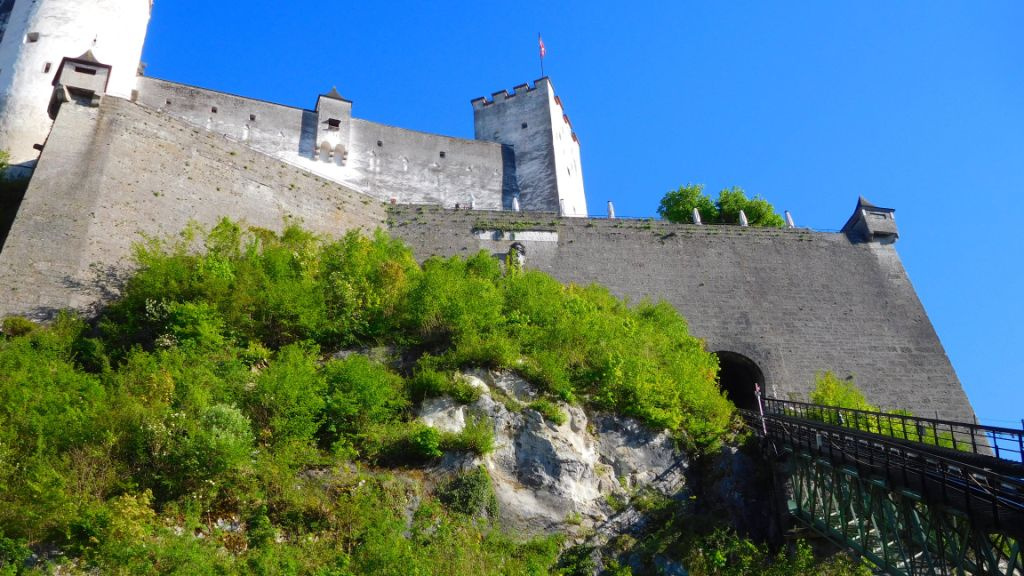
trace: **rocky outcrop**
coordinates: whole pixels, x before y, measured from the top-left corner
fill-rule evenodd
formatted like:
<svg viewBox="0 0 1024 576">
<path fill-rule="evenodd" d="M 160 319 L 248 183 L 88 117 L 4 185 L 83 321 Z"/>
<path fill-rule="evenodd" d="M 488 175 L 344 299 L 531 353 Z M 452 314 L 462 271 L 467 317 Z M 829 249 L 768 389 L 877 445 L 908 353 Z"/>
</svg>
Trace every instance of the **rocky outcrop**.
<svg viewBox="0 0 1024 576">
<path fill-rule="evenodd" d="M 420 406 L 419 417 L 428 425 L 444 431 L 460 432 L 472 418 L 486 418 L 494 427 L 495 451 L 483 457 L 449 457 L 440 466 L 448 470 L 466 469 L 482 464 L 490 473 L 503 524 L 527 533 L 575 532 L 596 535 L 618 533 L 641 519 L 627 504 L 631 496 L 640 490 L 651 489 L 672 497 L 685 491 L 688 461 L 667 433 L 650 431 L 635 421 L 604 414 L 589 414 L 580 407 L 563 404 L 557 405 L 567 416 L 564 423 L 558 425 L 527 405 L 537 399 L 536 391 L 526 382 L 512 373 L 475 371 L 461 375 L 471 384 L 481 390 L 480 398 L 468 405 L 461 405 L 446 397 L 428 399 Z"/>
</svg>

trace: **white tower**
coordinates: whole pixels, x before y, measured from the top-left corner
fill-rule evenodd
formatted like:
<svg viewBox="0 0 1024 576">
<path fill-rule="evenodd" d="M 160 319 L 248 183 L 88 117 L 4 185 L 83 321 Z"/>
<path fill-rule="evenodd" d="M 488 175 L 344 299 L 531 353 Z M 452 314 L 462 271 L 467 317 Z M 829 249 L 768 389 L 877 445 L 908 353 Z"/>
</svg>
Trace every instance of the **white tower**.
<svg viewBox="0 0 1024 576">
<path fill-rule="evenodd" d="M 111 68 L 105 94 L 130 99 L 135 86 L 153 0 L 0 0 L 0 149 L 9 152 L 11 165 L 31 169 L 39 155 L 38 146 L 44 143 L 53 124 L 47 110 L 52 95 L 54 77 L 64 57 L 75 58 L 91 52 L 95 59 Z"/>
<path fill-rule="evenodd" d="M 475 133 L 476 139 L 497 142 L 508 146 L 514 156 L 515 175 L 517 190 L 515 195 L 523 210 L 557 211 L 564 216 L 587 217 L 587 210 L 580 159 L 580 147 L 578 139 L 549 79 L 545 77 L 537 80 L 534 86 L 524 85 L 515 87 L 514 93 L 504 91 L 493 94 L 491 100 L 480 98 L 473 100 Z M 507 199 L 506 208 L 511 207 L 512 199 Z"/>
</svg>

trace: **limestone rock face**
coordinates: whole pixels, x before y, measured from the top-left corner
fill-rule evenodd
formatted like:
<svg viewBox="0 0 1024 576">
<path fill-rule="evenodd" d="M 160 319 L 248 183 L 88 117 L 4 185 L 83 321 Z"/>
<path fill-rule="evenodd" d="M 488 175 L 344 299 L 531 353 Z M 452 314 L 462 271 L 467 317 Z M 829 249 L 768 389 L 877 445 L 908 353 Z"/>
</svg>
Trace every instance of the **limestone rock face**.
<svg viewBox="0 0 1024 576">
<path fill-rule="evenodd" d="M 513 374 L 475 370 L 462 376 L 483 393 L 473 404 L 461 405 L 449 398 L 435 398 L 424 401 L 418 414 L 422 421 L 440 430 L 455 432 L 462 430 L 469 419 L 486 418 L 494 425 L 495 451 L 481 458 L 454 458 L 445 460 L 440 466 L 449 469 L 466 468 L 483 464 L 491 475 L 503 524 L 532 534 L 587 530 L 599 533 L 619 530 L 623 522 L 630 524 L 636 519 L 629 509 L 611 503 L 626 503 L 634 491 L 650 488 L 667 495 L 676 495 L 684 486 L 688 462 L 667 434 L 649 431 L 635 421 L 607 415 L 588 415 L 581 407 L 558 404 L 568 419 L 559 426 L 526 405 L 537 398 L 536 391 L 526 382 Z"/>
</svg>

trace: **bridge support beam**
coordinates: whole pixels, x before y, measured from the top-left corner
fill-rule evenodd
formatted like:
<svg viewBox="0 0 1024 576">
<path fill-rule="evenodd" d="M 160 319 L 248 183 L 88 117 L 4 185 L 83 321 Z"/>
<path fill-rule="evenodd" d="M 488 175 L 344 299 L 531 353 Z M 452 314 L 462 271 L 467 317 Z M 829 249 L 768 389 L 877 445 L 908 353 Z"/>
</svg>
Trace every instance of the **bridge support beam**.
<svg viewBox="0 0 1024 576">
<path fill-rule="evenodd" d="M 914 491 L 892 488 L 885 479 L 863 476 L 852 466 L 835 466 L 824 458 L 801 451 L 790 456 L 792 495 L 789 505 L 791 515 L 839 545 L 852 549 L 889 574 L 904 576 L 926 575 L 930 576 L 979 575 L 1024 576 L 1024 562 L 1020 540 L 1004 533 L 980 528 L 963 513 L 943 505 L 926 502 Z"/>
</svg>

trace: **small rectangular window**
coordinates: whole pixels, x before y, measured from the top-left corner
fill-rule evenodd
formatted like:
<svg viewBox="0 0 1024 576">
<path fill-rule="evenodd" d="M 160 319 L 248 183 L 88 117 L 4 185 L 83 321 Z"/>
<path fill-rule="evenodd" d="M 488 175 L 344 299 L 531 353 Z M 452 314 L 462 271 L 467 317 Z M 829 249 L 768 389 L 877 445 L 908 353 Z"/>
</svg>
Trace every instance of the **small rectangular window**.
<svg viewBox="0 0 1024 576">
<path fill-rule="evenodd" d="M 166 98 L 165 105 L 170 106 L 171 104 L 171 100 Z"/>
<path fill-rule="evenodd" d="M 211 109 L 211 113 L 215 113 L 214 114 L 218 113 L 218 109 L 216 106 L 212 106 Z"/>
<path fill-rule="evenodd" d="M 377 144 L 378 147 L 382 147 L 383 145 L 382 141 L 378 139 Z"/>
<path fill-rule="evenodd" d="M 49 73 L 51 69 L 51 65 L 52 66 L 50 62 L 46 62 L 44 65 L 43 70 L 44 73 Z"/>
<path fill-rule="evenodd" d="M 522 130 L 523 129 L 526 129 L 528 126 L 529 125 L 525 122 L 524 121 L 521 125 Z"/>
<path fill-rule="evenodd" d="M 446 153 L 445 151 L 441 151 L 440 154 L 440 158 L 446 158 Z"/>
<path fill-rule="evenodd" d="M 327 123 L 328 123 L 329 128 L 333 130 L 337 130 L 340 129 L 340 120 L 338 119 L 330 118 Z"/>
<path fill-rule="evenodd" d="M 250 114 L 249 119 L 250 117 L 250 121 L 256 121 L 256 115 L 254 114 Z"/>
<path fill-rule="evenodd" d="M 75 70 L 78 73 L 89 75 L 97 75 L 97 70 L 89 68 L 77 66 L 76 65 Z"/>
<path fill-rule="evenodd" d="M 39 33 L 37 32 L 31 32 L 26 35 L 26 42 L 29 43 L 34 43 L 38 41 L 39 39 Z"/>
</svg>

